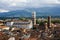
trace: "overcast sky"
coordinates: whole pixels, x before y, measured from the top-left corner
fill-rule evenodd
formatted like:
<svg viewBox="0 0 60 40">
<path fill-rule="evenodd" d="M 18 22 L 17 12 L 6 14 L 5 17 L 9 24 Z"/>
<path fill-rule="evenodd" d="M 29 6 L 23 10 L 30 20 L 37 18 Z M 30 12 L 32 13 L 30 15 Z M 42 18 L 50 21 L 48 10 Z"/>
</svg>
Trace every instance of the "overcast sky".
<svg viewBox="0 0 60 40">
<path fill-rule="evenodd" d="M 13 10 L 17 9 L 18 10 L 22 8 L 31 7 L 37 8 L 40 7 L 50 6 L 51 7 L 55 5 L 56 7 L 59 3 L 60 6 L 60 0 L 0 0 L 0 12 L 4 12 L 2 11 L 8 12 L 9 10 Z"/>
</svg>

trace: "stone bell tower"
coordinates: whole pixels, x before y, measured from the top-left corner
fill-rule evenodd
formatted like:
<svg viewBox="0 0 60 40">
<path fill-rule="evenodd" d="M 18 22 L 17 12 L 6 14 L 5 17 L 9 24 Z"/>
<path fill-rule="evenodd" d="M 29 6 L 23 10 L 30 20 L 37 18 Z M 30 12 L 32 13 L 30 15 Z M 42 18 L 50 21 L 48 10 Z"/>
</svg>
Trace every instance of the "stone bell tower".
<svg viewBox="0 0 60 40">
<path fill-rule="evenodd" d="M 32 19 L 33 25 L 36 25 L 36 12 L 34 12 L 36 11 L 32 12 Z"/>
</svg>

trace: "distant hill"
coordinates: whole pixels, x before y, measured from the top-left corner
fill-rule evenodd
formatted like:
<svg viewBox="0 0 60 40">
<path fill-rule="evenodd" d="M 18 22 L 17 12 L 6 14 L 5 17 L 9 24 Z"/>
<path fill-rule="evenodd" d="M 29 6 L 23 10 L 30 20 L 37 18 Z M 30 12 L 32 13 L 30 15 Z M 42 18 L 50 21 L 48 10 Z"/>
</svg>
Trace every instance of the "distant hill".
<svg viewBox="0 0 60 40">
<path fill-rule="evenodd" d="M 17 10 L 8 12 L 2 13 L 0 13 L 0 17 L 31 17 L 33 15 L 31 14 L 34 10 L 35 11 L 37 12 L 37 16 L 60 16 L 60 7 L 42 7 L 40 8 L 26 8 L 23 10 Z"/>
</svg>

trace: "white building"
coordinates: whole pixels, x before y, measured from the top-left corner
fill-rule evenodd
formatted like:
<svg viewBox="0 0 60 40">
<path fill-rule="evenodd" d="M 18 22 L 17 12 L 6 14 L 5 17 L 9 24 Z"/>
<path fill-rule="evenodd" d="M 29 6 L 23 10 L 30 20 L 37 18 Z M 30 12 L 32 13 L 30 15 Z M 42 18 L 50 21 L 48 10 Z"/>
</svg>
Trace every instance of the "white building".
<svg viewBox="0 0 60 40">
<path fill-rule="evenodd" d="M 11 27 L 23 28 L 29 29 L 32 28 L 32 24 L 33 25 L 31 20 L 25 21 L 23 21 L 19 20 L 21 21 L 16 21 L 6 22 L 6 24 L 4 25 Z"/>
</svg>

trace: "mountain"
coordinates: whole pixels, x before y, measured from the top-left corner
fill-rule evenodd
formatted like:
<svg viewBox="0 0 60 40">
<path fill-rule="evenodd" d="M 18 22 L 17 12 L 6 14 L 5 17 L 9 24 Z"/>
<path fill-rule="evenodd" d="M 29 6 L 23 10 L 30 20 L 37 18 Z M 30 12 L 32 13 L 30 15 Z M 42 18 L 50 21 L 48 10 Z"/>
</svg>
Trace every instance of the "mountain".
<svg viewBox="0 0 60 40">
<path fill-rule="evenodd" d="M 60 7 L 42 7 L 40 8 L 26 8 L 23 10 L 18 10 L 7 12 L 4 13 L 0 13 L 0 17 L 31 17 L 32 16 L 32 12 L 35 11 L 36 11 L 38 17 L 39 16 L 60 16 Z"/>
<path fill-rule="evenodd" d="M 17 11 L 13 11 L 2 13 L 0 13 L 0 17 L 27 17 L 31 16 L 31 13 L 24 10 L 15 10 Z"/>
</svg>

